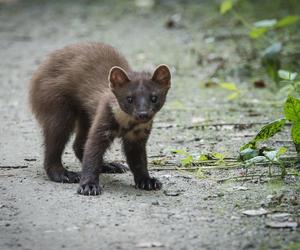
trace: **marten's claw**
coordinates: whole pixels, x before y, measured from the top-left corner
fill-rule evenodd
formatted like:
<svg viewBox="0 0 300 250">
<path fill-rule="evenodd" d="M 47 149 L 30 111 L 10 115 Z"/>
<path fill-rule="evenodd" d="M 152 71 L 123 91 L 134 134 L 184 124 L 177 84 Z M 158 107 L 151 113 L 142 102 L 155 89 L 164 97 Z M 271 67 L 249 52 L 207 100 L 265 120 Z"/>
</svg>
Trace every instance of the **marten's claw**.
<svg viewBox="0 0 300 250">
<path fill-rule="evenodd" d="M 83 184 L 85 185 L 80 185 L 77 191 L 78 194 L 90 196 L 90 195 L 94 196 L 96 195 L 100 195 L 102 192 L 102 188 L 98 185 L 100 184 Z"/>
<path fill-rule="evenodd" d="M 137 181 L 135 187 L 140 189 L 149 190 L 147 191 L 154 190 L 160 190 L 162 187 L 162 183 L 158 180 L 155 178 L 146 177 L 146 178 L 141 179 Z"/>
</svg>

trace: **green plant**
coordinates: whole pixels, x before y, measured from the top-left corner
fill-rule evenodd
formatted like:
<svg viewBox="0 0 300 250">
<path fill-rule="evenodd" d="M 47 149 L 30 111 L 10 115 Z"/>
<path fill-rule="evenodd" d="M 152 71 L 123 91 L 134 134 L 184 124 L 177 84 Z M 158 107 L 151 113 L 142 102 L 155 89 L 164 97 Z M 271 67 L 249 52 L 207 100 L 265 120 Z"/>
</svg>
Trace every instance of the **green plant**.
<svg viewBox="0 0 300 250">
<path fill-rule="evenodd" d="M 285 118 L 281 118 L 281 119 L 276 120 L 269 123 L 261 128 L 261 129 L 255 137 L 249 142 L 240 148 L 243 150 L 249 148 L 255 149 L 257 148 L 257 144 L 258 142 L 267 140 L 276 134 L 281 131 L 284 126 L 286 122 L 286 120 Z"/>
<path fill-rule="evenodd" d="M 282 54 L 283 48 L 289 45 L 291 38 L 287 39 L 286 36 L 282 36 L 282 29 L 286 29 L 292 25 L 296 24 L 300 20 L 300 16 L 296 15 L 288 15 L 278 19 L 275 18 L 269 19 L 260 20 L 253 23 L 247 21 L 243 16 L 238 10 L 238 5 L 244 1 L 232 0 L 223 0 L 220 5 L 220 13 L 224 15 L 230 12 L 237 19 L 247 28 L 249 37 L 253 40 L 257 40 L 259 39 L 263 41 L 263 49 L 261 53 L 261 64 L 265 69 L 269 77 L 277 84 L 279 83 L 278 71 L 281 67 L 282 61 Z M 290 36 L 297 34 L 297 32 L 290 32 Z M 274 40 L 274 34 L 276 34 L 276 38 Z"/>
<path fill-rule="evenodd" d="M 189 153 L 186 151 L 179 149 L 175 149 L 171 151 L 174 154 L 180 155 L 184 157 L 180 159 L 181 165 L 185 167 L 196 165 L 199 163 L 204 162 L 202 161 L 214 160 L 217 162 L 215 163 L 220 163 L 224 162 L 225 155 L 221 153 L 215 152 L 204 154 L 202 154 L 194 156 Z"/>
<path fill-rule="evenodd" d="M 300 152 L 300 100 L 297 98 L 300 94 L 300 82 L 296 81 L 297 73 L 284 70 L 279 70 L 278 75 L 283 79 L 281 83 L 286 84 L 283 88 L 289 88 L 288 96 L 285 101 L 283 108 L 283 112 L 286 117 L 271 122 L 264 126 L 262 128 L 256 136 L 248 143 L 241 147 L 241 151 L 247 148 L 256 148 L 257 142 L 266 140 L 273 136 L 281 131 L 287 120 L 288 120 L 292 123 L 291 132 L 291 136 L 296 147 L 297 152 Z"/>
<path fill-rule="evenodd" d="M 271 122 L 261 128 L 261 129 L 255 137 L 246 144 L 241 147 L 240 152 L 240 159 L 245 162 L 249 165 L 258 162 L 263 161 L 276 162 L 280 163 L 281 168 L 282 172 L 281 176 L 285 176 L 286 172 L 284 165 L 279 159 L 280 156 L 285 153 L 286 149 L 285 148 L 281 148 L 277 150 L 271 149 L 267 149 L 263 150 L 258 148 L 257 144 L 261 141 L 265 141 L 281 131 L 287 121 L 291 121 L 291 136 L 295 146 L 297 153 L 300 153 L 300 100 L 291 95 L 289 95 L 286 100 L 283 107 L 283 112 L 285 117 Z M 299 82 L 295 81 L 297 74 L 282 70 L 277 73 L 283 80 L 283 81 L 291 86 L 294 90 L 298 90 Z"/>
<path fill-rule="evenodd" d="M 186 151 L 179 149 L 175 149 L 171 151 L 173 154 L 177 154 L 183 156 L 184 156 L 184 157 L 180 159 L 181 163 L 181 165 L 186 166 L 188 166 L 192 165 L 195 161 L 194 157 Z"/>
<path fill-rule="evenodd" d="M 285 147 L 281 147 L 277 150 L 275 149 L 263 147 L 259 149 L 255 147 L 256 148 L 247 148 L 240 151 L 239 159 L 244 162 L 245 166 L 249 167 L 256 164 L 257 163 L 268 163 L 269 169 L 269 176 L 271 176 L 271 165 L 274 163 L 278 163 L 281 169 L 281 177 L 283 178 L 286 174 L 285 164 L 284 163 L 280 158 L 287 150 Z"/>
<path fill-rule="evenodd" d="M 221 2 L 220 7 L 220 13 L 223 15 L 230 11 L 234 14 L 234 16 L 242 22 L 249 30 L 249 37 L 253 39 L 257 39 L 267 34 L 268 32 L 276 30 L 287 27 L 296 23 L 300 20 L 300 16 L 296 15 L 288 15 L 278 20 L 274 18 L 275 19 L 266 19 L 255 22 L 253 24 L 248 22 L 235 8 L 236 5 L 242 1 L 234 0 L 225 0 Z"/>
<path fill-rule="evenodd" d="M 268 140 L 268 139 L 276 134 L 281 131 L 282 128 L 285 124 L 287 119 L 288 120 L 292 123 L 291 132 L 291 136 L 296 147 L 297 152 L 299 153 L 300 151 L 300 100 L 297 99 L 291 96 L 289 96 L 286 101 L 284 105 L 284 113 L 286 118 L 284 118 L 271 122 L 263 127 L 255 137 L 255 138 L 240 148 L 243 150 L 247 148 L 252 148 L 252 149 L 256 148 L 256 146 L 257 142 L 262 141 Z"/>
<path fill-rule="evenodd" d="M 296 149 L 297 152 L 300 153 L 300 100 L 295 98 L 291 96 L 289 96 L 286 101 L 284 105 L 284 111 L 286 118 L 287 119 L 292 123 L 291 132 L 291 136 L 295 145 Z"/>
</svg>

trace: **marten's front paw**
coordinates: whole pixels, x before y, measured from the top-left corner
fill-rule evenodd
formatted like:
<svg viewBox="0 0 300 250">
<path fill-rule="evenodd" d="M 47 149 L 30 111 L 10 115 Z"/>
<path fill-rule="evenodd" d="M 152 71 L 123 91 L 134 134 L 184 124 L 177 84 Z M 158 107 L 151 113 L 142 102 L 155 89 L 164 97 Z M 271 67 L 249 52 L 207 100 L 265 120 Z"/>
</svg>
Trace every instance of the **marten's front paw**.
<svg viewBox="0 0 300 250">
<path fill-rule="evenodd" d="M 95 183 L 89 183 L 85 184 L 80 184 L 79 189 L 78 187 L 77 193 L 83 195 L 89 195 L 87 196 L 94 195 L 92 196 L 98 195 L 102 193 L 102 189 L 98 183 L 97 184 Z"/>
<path fill-rule="evenodd" d="M 136 183 L 135 187 L 140 189 L 149 190 L 160 190 L 162 187 L 162 183 L 158 180 L 156 178 L 144 177 L 146 178 L 142 178 L 136 181 Z"/>
</svg>

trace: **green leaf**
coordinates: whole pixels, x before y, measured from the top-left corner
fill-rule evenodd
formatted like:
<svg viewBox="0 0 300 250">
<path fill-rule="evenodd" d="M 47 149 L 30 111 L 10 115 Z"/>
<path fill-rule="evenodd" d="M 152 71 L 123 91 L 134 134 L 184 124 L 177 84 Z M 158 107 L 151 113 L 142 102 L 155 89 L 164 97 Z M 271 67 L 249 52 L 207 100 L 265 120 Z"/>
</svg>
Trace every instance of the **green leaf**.
<svg viewBox="0 0 300 250">
<path fill-rule="evenodd" d="M 223 160 L 225 157 L 226 156 L 222 154 L 217 152 L 213 152 L 212 155 L 213 157 L 219 160 Z"/>
<path fill-rule="evenodd" d="M 201 154 L 198 159 L 198 161 L 207 161 L 209 159 L 207 155 L 203 154 Z"/>
<path fill-rule="evenodd" d="M 188 152 L 187 152 L 183 150 L 178 149 L 175 149 L 171 150 L 171 152 L 172 153 L 180 155 L 188 155 Z"/>
<path fill-rule="evenodd" d="M 272 44 L 265 49 L 263 53 L 263 57 L 266 58 L 271 59 L 275 57 L 278 57 L 279 56 L 281 51 L 282 51 L 282 43 L 278 42 L 276 42 Z"/>
<path fill-rule="evenodd" d="M 300 152 L 300 100 L 297 99 L 292 96 L 289 96 L 286 101 L 284 105 L 284 113 L 286 117 L 286 119 L 290 120 L 292 123 L 291 135 L 296 148 L 296 152 Z"/>
<path fill-rule="evenodd" d="M 279 77 L 285 80 L 289 80 L 291 81 L 295 80 L 296 76 L 297 78 L 297 73 L 295 72 L 291 72 L 284 70 L 282 70 L 282 69 L 278 71 L 278 73 Z"/>
<path fill-rule="evenodd" d="M 286 119 L 282 118 L 283 119 L 279 119 L 267 124 L 268 125 L 263 126 L 256 136 L 255 137 L 255 138 L 245 145 L 241 147 L 241 151 L 242 150 L 248 147 L 255 148 L 257 143 L 257 142 L 266 140 L 270 138 L 280 131 L 285 124 L 286 123 Z"/>
<path fill-rule="evenodd" d="M 256 149 L 256 143 L 253 143 L 253 141 L 250 141 L 250 142 L 244 145 L 240 148 L 240 151 L 242 151 L 248 148 L 252 149 Z"/>
<path fill-rule="evenodd" d="M 285 125 L 286 121 L 283 117 L 282 119 L 279 119 L 267 124 L 268 125 L 263 126 L 262 128 L 256 136 L 254 140 L 257 142 L 262 140 L 266 140 L 270 138 L 280 131 L 281 131 L 282 127 Z"/>
<path fill-rule="evenodd" d="M 240 151 L 239 155 L 239 159 L 243 161 L 246 161 L 259 155 L 259 150 L 254 149 L 250 148 L 247 148 L 245 149 L 241 151 Z"/>
<path fill-rule="evenodd" d="M 233 93 L 227 97 L 227 100 L 231 101 L 237 99 L 240 95 L 240 93 L 238 92 L 234 92 L 236 93 Z"/>
<path fill-rule="evenodd" d="M 251 165 L 257 163 L 264 162 L 268 162 L 269 160 L 264 156 L 257 156 L 255 157 L 250 159 L 245 162 L 247 166 L 248 165 Z"/>
<path fill-rule="evenodd" d="M 223 83 L 218 84 L 221 86 L 219 87 L 221 87 L 228 90 L 233 91 L 238 91 L 238 90 L 235 84 L 233 83 L 225 82 Z"/>
<path fill-rule="evenodd" d="M 292 72 L 291 74 L 290 72 L 290 80 L 292 81 L 296 79 L 297 75 L 297 73 L 296 72 Z"/>
<path fill-rule="evenodd" d="M 259 28 L 253 28 L 250 32 L 249 34 L 250 38 L 255 39 L 259 38 L 260 37 L 265 34 L 268 30 L 267 28 L 261 27 Z"/>
<path fill-rule="evenodd" d="M 277 157 L 277 150 L 272 150 L 274 151 L 270 151 L 264 152 L 264 155 L 268 160 L 272 161 L 276 161 L 277 160 L 276 155 Z"/>
<path fill-rule="evenodd" d="M 278 157 L 286 153 L 287 149 L 286 147 L 280 147 L 277 151 L 277 157 Z"/>
<path fill-rule="evenodd" d="M 219 85 L 221 88 L 234 92 L 228 96 L 227 99 L 229 100 L 233 100 L 239 97 L 240 93 L 240 92 L 237 87 L 236 84 L 227 82 L 222 82 L 224 83 L 220 83 Z"/>
<path fill-rule="evenodd" d="M 265 19 L 267 20 L 262 20 L 254 23 L 254 26 L 258 28 L 263 28 L 261 27 L 269 28 L 274 26 L 275 24 L 276 26 L 277 20 L 275 19 Z"/>
<path fill-rule="evenodd" d="M 277 159 L 287 151 L 288 150 L 284 147 L 282 147 L 277 150 L 267 151 L 263 152 L 263 153 L 269 160 L 275 162 L 273 161 L 277 161 L 280 159 Z"/>
<path fill-rule="evenodd" d="M 294 123 L 300 123 L 300 101 L 297 99 L 289 95 L 284 105 L 284 112 L 286 119 L 290 120 L 293 124 L 294 126 Z"/>
<path fill-rule="evenodd" d="M 192 162 L 193 164 L 194 159 L 193 161 L 193 156 L 191 155 L 187 155 L 187 157 L 181 160 L 181 162 L 183 166 L 187 166 L 191 164 Z"/>
<path fill-rule="evenodd" d="M 262 156 L 260 151 L 262 150 L 262 149 L 258 150 L 258 149 L 247 148 L 239 152 L 239 158 L 240 160 L 249 162 L 250 158 L 251 159 L 256 158 L 256 159 L 253 161 L 257 161 L 259 159 L 264 159 L 262 158 L 257 158 L 255 157 L 260 156 Z M 277 161 L 280 156 L 285 153 L 287 149 L 284 147 L 282 147 L 277 150 L 272 149 L 263 147 L 263 152 L 262 151 L 263 156 L 264 156 L 271 161 Z"/>
<path fill-rule="evenodd" d="M 225 14 L 227 12 L 232 9 L 233 5 L 233 1 L 231 0 L 225 0 L 221 3 L 220 8 L 220 12 L 221 14 Z"/>
<path fill-rule="evenodd" d="M 275 26 L 276 28 L 280 28 L 288 26 L 293 24 L 299 21 L 300 20 L 300 16 L 294 16 L 290 15 L 288 16 L 287 16 L 278 21 L 276 25 Z"/>
<path fill-rule="evenodd" d="M 291 133 L 293 141 L 296 144 L 300 144 L 300 123 L 294 123 L 292 126 Z"/>
</svg>

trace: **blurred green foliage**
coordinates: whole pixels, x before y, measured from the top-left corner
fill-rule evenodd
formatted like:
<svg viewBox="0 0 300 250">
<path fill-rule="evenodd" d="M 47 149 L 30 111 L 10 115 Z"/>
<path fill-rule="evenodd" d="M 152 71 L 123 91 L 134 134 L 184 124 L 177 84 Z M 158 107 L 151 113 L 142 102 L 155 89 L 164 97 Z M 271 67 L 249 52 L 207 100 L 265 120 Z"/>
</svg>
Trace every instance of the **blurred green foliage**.
<svg viewBox="0 0 300 250">
<path fill-rule="evenodd" d="M 261 2 L 246 0 L 223 0 L 220 5 L 220 13 L 223 15 L 230 15 L 244 25 L 244 26 L 247 31 L 249 38 L 262 44 L 260 53 L 261 60 L 261 64 L 270 78 L 275 82 L 277 87 L 280 80 L 278 73 L 283 64 L 283 50 L 290 50 L 296 43 L 293 41 L 299 39 L 299 27 L 300 15 L 291 14 L 290 6 L 295 5 L 294 1 L 259 1 Z M 249 21 L 245 16 L 245 9 L 250 9 L 254 8 L 259 12 L 265 9 L 265 15 L 264 19 L 252 21 Z M 275 5 L 278 9 L 282 8 L 286 14 L 280 17 L 276 15 L 278 11 L 272 11 Z M 298 65 L 283 65 L 291 70 Z M 292 54 L 298 56 L 297 45 Z M 300 5 L 299 0 L 297 5 Z M 269 17 L 273 14 L 273 17 Z"/>
</svg>

